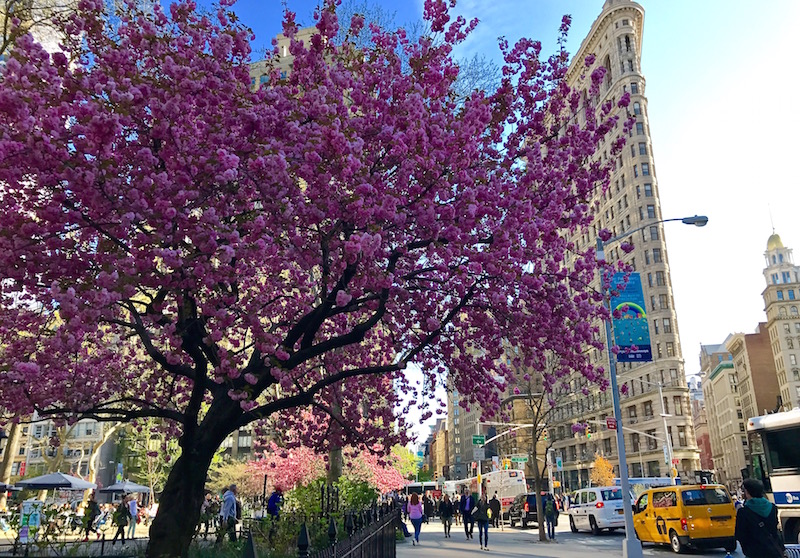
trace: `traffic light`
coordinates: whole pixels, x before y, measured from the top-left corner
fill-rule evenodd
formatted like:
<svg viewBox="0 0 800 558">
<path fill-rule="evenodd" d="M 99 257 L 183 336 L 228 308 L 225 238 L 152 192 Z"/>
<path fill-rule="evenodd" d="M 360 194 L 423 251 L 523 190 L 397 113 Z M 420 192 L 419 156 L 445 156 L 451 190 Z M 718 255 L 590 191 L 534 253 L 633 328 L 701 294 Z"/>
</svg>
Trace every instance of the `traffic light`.
<svg viewBox="0 0 800 558">
<path fill-rule="evenodd" d="M 543 438 L 545 442 L 548 442 L 548 431 L 546 430 L 544 430 L 543 434 Z"/>
<path fill-rule="evenodd" d="M 592 433 L 591 429 L 591 425 L 587 423 L 586 428 L 586 433 L 587 439 L 591 439 Z"/>
</svg>

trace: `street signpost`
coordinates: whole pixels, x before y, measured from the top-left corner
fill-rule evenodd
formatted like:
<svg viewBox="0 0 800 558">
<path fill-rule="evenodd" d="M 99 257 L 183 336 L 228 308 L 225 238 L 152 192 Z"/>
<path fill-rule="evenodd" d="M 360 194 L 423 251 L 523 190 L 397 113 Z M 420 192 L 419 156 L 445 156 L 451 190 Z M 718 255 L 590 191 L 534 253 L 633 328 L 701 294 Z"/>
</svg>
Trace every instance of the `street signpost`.
<svg viewBox="0 0 800 558">
<path fill-rule="evenodd" d="M 512 457 L 511 459 L 512 463 L 524 463 L 528 462 L 528 457 L 526 456 L 521 456 L 517 457 Z"/>
<path fill-rule="evenodd" d="M 562 472 L 563 470 L 563 464 L 562 457 L 558 456 L 557 458 L 556 456 L 556 467 L 558 472 Z"/>
<path fill-rule="evenodd" d="M 481 446 L 485 444 L 485 436 L 483 435 L 473 435 L 472 438 L 472 444 L 477 446 Z"/>
<path fill-rule="evenodd" d="M 481 447 L 474 447 L 473 450 L 473 459 L 476 461 L 481 461 L 485 459 L 486 459 L 485 454 L 485 448 Z"/>
</svg>

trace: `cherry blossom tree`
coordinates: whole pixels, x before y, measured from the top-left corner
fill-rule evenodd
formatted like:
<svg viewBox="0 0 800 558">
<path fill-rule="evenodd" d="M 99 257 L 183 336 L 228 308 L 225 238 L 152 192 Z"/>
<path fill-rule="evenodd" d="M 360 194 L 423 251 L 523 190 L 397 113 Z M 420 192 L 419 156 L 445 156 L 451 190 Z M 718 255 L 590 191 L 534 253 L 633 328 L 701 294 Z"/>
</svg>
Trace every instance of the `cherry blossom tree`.
<svg viewBox="0 0 800 558">
<path fill-rule="evenodd" d="M 521 347 L 525 363 L 550 389 L 564 375 L 575 371 L 603 385 L 603 371 L 587 358 L 586 345 L 600 346 L 594 321 L 604 314 L 600 296 L 588 287 L 597 272 L 593 249 L 569 241 L 591 222 L 591 198 L 608 185 L 609 164 L 595 152 L 601 139 L 616 138 L 613 156 L 624 144 L 626 98 L 598 107 L 591 104 L 604 73 L 586 59 L 586 95 L 565 84 L 568 57 L 564 49 L 547 59 L 537 41 L 501 42 L 503 78 L 497 91 L 454 92 L 459 70 L 452 51 L 477 24 L 450 17 L 445 0 L 426 0 L 424 12 L 431 33 L 413 41 L 401 30 L 386 30 L 353 16 L 343 41 L 332 41 L 340 27 L 331 1 L 317 15 L 317 33 L 304 42 L 297 40 L 293 14 L 287 12 L 283 32 L 292 39 L 293 71 L 285 77 L 275 68 L 264 87 L 250 86 L 250 31 L 237 22 L 225 0 L 214 15 L 199 14 L 190 0 L 144 11 L 131 2 L 119 7 L 111 27 L 100 0 L 82 0 L 64 29 L 63 51 L 49 54 L 29 36 L 19 36 L 1 73 L 0 104 L 0 336 L 1 408 L 19 417 L 32 412 L 69 422 L 85 417 L 118 422 L 154 417 L 170 424 L 182 450 L 168 477 L 150 534 L 149 556 L 180 556 L 187 549 L 199 517 L 207 471 L 217 448 L 236 429 L 270 420 L 274 429 L 295 421 L 306 445 L 320 449 L 360 444 L 387 450 L 404 436 L 408 408 L 399 395 L 423 402 L 444 379 L 473 405 L 495 410 L 510 370 L 501 360 L 504 344 Z M 409 384 L 402 371 L 412 361 L 425 372 L 423 385 Z M 545 371 L 545 354 L 559 355 L 555 372 Z M 300 411 L 316 416 L 304 430 Z"/>
</svg>

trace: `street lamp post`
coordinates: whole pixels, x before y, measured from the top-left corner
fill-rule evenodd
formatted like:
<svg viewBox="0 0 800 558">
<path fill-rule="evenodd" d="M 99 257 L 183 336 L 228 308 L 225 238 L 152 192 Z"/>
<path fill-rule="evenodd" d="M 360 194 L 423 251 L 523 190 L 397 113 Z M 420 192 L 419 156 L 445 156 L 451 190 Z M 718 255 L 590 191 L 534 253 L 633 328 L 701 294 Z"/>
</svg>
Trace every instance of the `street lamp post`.
<svg viewBox="0 0 800 558">
<path fill-rule="evenodd" d="M 623 429 L 619 427 L 616 429 L 618 449 L 620 478 L 623 500 L 626 537 L 623 543 L 623 558 L 643 558 L 641 543 L 636 538 L 633 519 L 631 498 Z M 622 426 L 622 419 L 616 369 L 616 360 L 612 351 L 614 340 L 611 316 L 610 294 L 601 276 L 601 287 L 605 306 L 609 313 L 609 317 L 605 320 L 606 348 L 609 364 L 609 370 L 614 416 L 618 426 Z M 604 246 L 627 237 L 654 224 L 673 221 L 679 221 L 683 223 L 702 227 L 709 221 L 706 216 L 697 216 L 663 220 L 634 229 L 604 242 L 599 236 L 597 240 L 597 262 L 605 262 Z"/>
<path fill-rule="evenodd" d="M 659 391 L 659 396 L 662 411 L 661 414 L 664 430 L 665 442 L 667 449 L 669 473 L 672 485 L 676 485 L 676 476 L 672 475 L 672 471 L 674 460 L 674 454 L 673 447 L 666 419 L 672 416 L 666 412 L 663 394 L 663 382 L 659 381 L 658 383 L 649 382 L 645 380 L 638 380 L 642 383 L 652 386 L 657 386 Z"/>
</svg>

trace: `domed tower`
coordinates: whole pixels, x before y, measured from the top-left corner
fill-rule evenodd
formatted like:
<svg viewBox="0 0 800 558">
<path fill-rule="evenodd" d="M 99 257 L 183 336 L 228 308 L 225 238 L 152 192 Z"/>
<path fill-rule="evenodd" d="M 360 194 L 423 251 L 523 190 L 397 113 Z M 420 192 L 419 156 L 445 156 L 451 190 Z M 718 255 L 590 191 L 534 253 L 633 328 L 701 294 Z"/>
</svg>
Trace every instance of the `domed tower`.
<svg viewBox="0 0 800 558">
<path fill-rule="evenodd" d="M 794 264 L 791 249 L 785 247 L 779 235 L 773 232 L 768 240 L 765 254 L 766 264 L 764 275 L 767 285 L 762 294 L 765 305 L 769 335 L 771 341 L 780 392 L 784 406 L 790 408 L 800 406 L 800 267 Z"/>
</svg>

